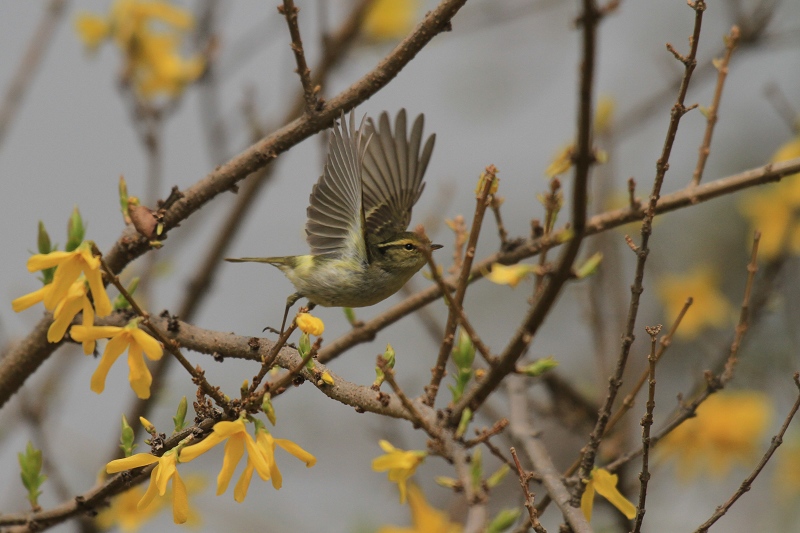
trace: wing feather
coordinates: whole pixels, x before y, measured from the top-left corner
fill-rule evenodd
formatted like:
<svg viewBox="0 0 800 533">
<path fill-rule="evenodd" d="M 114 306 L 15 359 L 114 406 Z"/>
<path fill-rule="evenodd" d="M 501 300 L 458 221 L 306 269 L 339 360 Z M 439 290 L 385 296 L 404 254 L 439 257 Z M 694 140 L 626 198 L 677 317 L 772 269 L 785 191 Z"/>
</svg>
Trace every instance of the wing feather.
<svg viewBox="0 0 800 533">
<path fill-rule="evenodd" d="M 368 260 L 364 238 L 362 191 L 362 164 L 368 143 L 365 134 L 365 122 L 363 118 L 358 131 L 355 126 L 355 114 L 350 112 L 349 123 L 342 113 L 341 124 L 334 124 L 330 137 L 324 172 L 313 188 L 307 213 L 308 218 L 306 226 L 307 240 L 313 255 L 330 254 L 339 257 L 353 257 L 363 262 Z M 352 235 L 360 235 L 360 239 L 353 239 Z"/>
<path fill-rule="evenodd" d="M 394 235 L 406 230 L 410 222 L 412 209 L 424 189 L 423 177 L 430 159 L 435 141 L 435 135 L 428 136 L 421 153 L 424 124 L 424 115 L 420 115 L 415 119 L 408 137 L 406 111 L 402 108 L 396 118 L 393 133 L 388 115 L 385 111 L 380 116 L 377 129 L 373 121 L 369 120 L 367 126 L 367 133 L 372 135 L 363 163 L 362 184 L 366 236 L 372 242 L 381 242 Z"/>
</svg>

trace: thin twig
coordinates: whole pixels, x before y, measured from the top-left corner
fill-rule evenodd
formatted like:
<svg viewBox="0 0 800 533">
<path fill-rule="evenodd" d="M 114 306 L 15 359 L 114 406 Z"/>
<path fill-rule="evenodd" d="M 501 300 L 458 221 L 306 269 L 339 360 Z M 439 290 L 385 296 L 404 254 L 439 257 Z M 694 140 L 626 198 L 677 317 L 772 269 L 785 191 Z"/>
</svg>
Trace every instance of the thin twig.
<svg viewBox="0 0 800 533">
<path fill-rule="evenodd" d="M 706 533 L 712 525 L 718 521 L 733 505 L 736 501 L 749 491 L 755 479 L 761 472 L 779 446 L 782 444 L 784 435 L 793 418 L 800 407 L 800 393 L 798 397 L 784 421 L 777 435 L 772 438 L 770 446 L 753 471 L 741 484 L 736 491 L 727 502 L 717 508 L 711 517 L 698 528 L 694 533 Z M 794 377 L 794 382 L 800 392 L 800 373 L 795 372 Z"/>
<path fill-rule="evenodd" d="M 291 47 L 294 55 L 297 66 L 297 72 L 300 78 L 303 89 L 303 95 L 305 100 L 307 113 L 314 113 L 319 110 L 318 107 L 323 103 L 318 100 L 317 95 L 319 88 L 313 84 L 311 77 L 311 73 L 306 61 L 304 50 L 298 24 L 298 19 L 297 15 L 299 10 L 294 4 L 294 0 L 283 0 L 283 6 L 279 6 L 278 10 L 286 19 L 292 41 Z"/>
<path fill-rule="evenodd" d="M 442 292 L 445 301 L 452 313 L 455 313 L 458 322 L 470 338 L 473 344 L 489 365 L 493 365 L 496 359 L 489 349 L 483 342 L 469 321 L 463 309 L 453 298 L 450 290 L 446 285 L 439 272 L 436 264 L 430 250 L 426 250 L 426 255 L 431 272 L 431 276 Z"/>
<path fill-rule="evenodd" d="M 730 349 L 730 353 L 721 376 L 721 381 L 723 385 L 727 384 L 732 378 L 736 363 L 739 350 L 745 334 L 749 327 L 750 303 L 755 277 L 758 270 L 758 250 L 761 236 L 760 232 L 755 232 L 752 246 L 751 259 L 747 266 L 748 275 L 747 279 L 738 322 L 735 331 L 734 337 Z"/>
<path fill-rule="evenodd" d="M 561 181 L 557 178 L 550 179 L 550 191 L 542 196 L 545 209 L 543 232 L 544 237 L 550 236 L 553 232 L 557 216 L 563 202 L 563 194 L 561 191 Z M 533 291 L 532 301 L 535 301 L 541 289 L 545 276 L 548 250 L 543 250 L 538 259 L 539 270 L 535 276 L 535 281 Z"/>
<path fill-rule="evenodd" d="M 619 421 L 635 404 L 635 397 L 649 377 L 649 369 L 645 369 L 632 389 L 623 400 L 620 407 L 610 418 L 605 431 L 607 435 L 616 425 Z M 668 333 L 661 338 L 659 342 L 660 346 L 655 355 L 655 361 L 658 362 L 671 344 L 672 338 L 676 332 L 684 316 L 693 302 L 693 298 L 689 297 L 680 311 Z"/>
<path fill-rule="evenodd" d="M 657 358 L 656 349 L 657 337 L 661 329 L 661 325 L 654 327 L 647 327 L 646 329 L 651 339 L 651 343 L 650 352 L 648 356 L 649 368 L 649 376 L 648 397 L 645 414 L 641 421 L 642 431 L 642 468 L 639 476 L 640 482 L 640 490 L 639 497 L 634 525 L 632 533 L 640 533 L 646 509 L 647 486 L 650 478 L 649 465 L 650 437 L 650 430 L 653 423 L 653 414 L 655 406 L 655 388 L 656 384 L 655 373 Z"/>
<path fill-rule="evenodd" d="M 293 380 L 308 364 L 317 354 L 321 340 L 320 336 L 309 351 L 297 365 L 286 372 L 279 379 L 272 383 L 265 383 L 264 390 L 256 399 L 255 405 L 261 406 L 264 396 L 268 393 L 273 397 L 277 394 L 284 388 L 288 386 Z"/>
<path fill-rule="evenodd" d="M 622 384 L 622 378 L 627 362 L 631 347 L 635 338 L 634 331 L 643 285 L 644 269 L 649 251 L 648 245 L 652 230 L 652 224 L 664 179 L 669 166 L 669 160 L 680 120 L 689 109 L 684 105 L 689 83 L 695 66 L 703 14 L 706 6 L 704 0 L 697 0 L 689 5 L 695 12 L 694 30 L 690 43 L 690 53 L 683 57 L 668 45 L 673 54 L 685 65 L 684 75 L 676 102 L 672 108 L 669 125 L 662 152 L 656 165 L 657 169 L 649 201 L 641 227 L 641 242 L 636 252 L 637 258 L 635 278 L 632 287 L 627 322 L 614 374 L 610 379 L 605 401 L 599 412 L 597 422 L 582 453 L 579 475 L 581 480 L 588 480 L 593 467 L 600 442 L 604 434 L 617 393 Z M 572 504 L 578 506 L 586 483 L 578 483 L 574 488 Z"/>
<path fill-rule="evenodd" d="M 462 308 L 467 286 L 469 282 L 470 272 L 475 255 L 477 244 L 485 212 L 488 206 L 492 187 L 496 185 L 496 176 L 497 170 L 493 165 L 486 167 L 483 179 L 483 186 L 476 196 L 476 207 L 463 262 L 459 276 L 455 284 L 455 293 L 452 297 L 452 301 L 455 305 L 451 307 L 446 325 L 443 339 L 435 366 L 432 371 L 432 379 L 426 387 L 425 403 L 431 407 L 434 403 L 441 381 L 445 374 L 446 366 L 454 341 L 454 335 L 458 320 L 455 309 Z"/>
<path fill-rule="evenodd" d="M 508 244 L 508 233 L 503 223 L 501 215 L 500 208 L 504 200 L 504 198 L 494 195 L 491 201 L 490 206 L 494 214 L 500 241 L 501 249 L 505 248 Z"/>
<path fill-rule="evenodd" d="M 292 320 L 290 325 L 280 336 L 272 348 L 263 359 L 261 368 L 256 376 L 255 375 L 249 388 L 249 394 L 253 394 L 256 390 L 267 372 L 271 369 L 278 354 L 297 327 L 296 318 Z"/>
<path fill-rule="evenodd" d="M 710 151 L 713 132 L 718 119 L 718 111 L 731 57 L 738 43 L 740 36 L 739 27 L 734 25 L 725 40 L 726 44 L 725 55 L 720 59 L 715 59 L 713 63 L 718 72 L 717 82 L 711 106 L 707 109 L 705 113 L 707 120 L 703 141 L 699 149 L 699 154 L 697 163 L 692 180 L 692 184 L 696 186 L 700 183 Z"/>
<path fill-rule="evenodd" d="M 525 501 L 524 505 L 527 509 L 529 514 L 529 519 L 531 527 L 538 533 L 546 533 L 546 531 L 539 521 L 538 516 L 534 502 L 534 496 L 530 491 L 528 486 L 529 476 L 524 470 L 520 462 L 515 449 L 512 445 L 510 449 L 518 473 L 520 485 L 523 491 L 525 497 Z"/>
<path fill-rule="evenodd" d="M 463 253 L 468 237 L 468 233 L 463 215 L 457 215 L 454 219 L 445 221 L 446 225 L 454 232 L 453 257 L 453 262 L 448 272 L 453 275 L 457 274 L 460 270 L 463 263 Z"/>
<path fill-rule="evenodd" d="M 400 400 L 403 406 L 409 414 L 413 422 L 423 428 L 430 437 L 436 439 L 440 438 L 441 432 L 438 427 L 429 423 L 427 419 L 421 416 L 414 404 L 408 397 L 396 382 L 393 369 L 389 367 L 385 359 L 379 355 L 376 361 L 377 366 L 383 371 L 385 380 L 389 385 Z"/>
<path fill-rule="evenodd" d="M 508 426 L 509 422 L 506 418 L 501 418 L 490 428 L 485 428 L 482 430 L 475 429 L 477 437 L 464 442 L 464 446 L 467 448 L 471 448 L 481 443 L 485 443 L 492 437 L 500 433 Z"/>
</svg>

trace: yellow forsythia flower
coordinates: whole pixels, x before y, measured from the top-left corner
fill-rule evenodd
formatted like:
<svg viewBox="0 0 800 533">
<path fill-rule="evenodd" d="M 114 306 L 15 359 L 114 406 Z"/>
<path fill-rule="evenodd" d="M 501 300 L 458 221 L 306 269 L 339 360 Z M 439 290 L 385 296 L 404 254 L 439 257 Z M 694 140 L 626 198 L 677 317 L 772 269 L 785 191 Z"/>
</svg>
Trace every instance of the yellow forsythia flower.
<svg viewBox="0 0 800 533">
<path fill-rule="evenodd" d="M 91 379 L 91 390 L 99 394 L 103 392 L 108 371 L 119 356 L 128 349 L 129 380 L 131 386 L 139 398 L 146 399 L 150 397 L 150 388 L 152 377 L 144 361 L 143 352 L 150 360 L 159 360 L 163 354 L 163 348 L 159 342 L 138 327 L 139 319 L 133 319 L 125 327 L 109 326 L 73 326 L 70 331 L 72 338 L 79 342 L 89 342 L 104 338 L 110 339 L 107 343 L 100 362 Z"/>
<path fill-rule="evenodd" d="M 310 335 L 320 336 L 324 331 L 324 324 L 322 320 L 307 313 L 298 313 L 296 320 L 297 326 L 301 331 Z"/>
<path fill-rule="evenodd" d="M 61 340 L 77 314 L 83 311 L 83 326 L 90 327 L 94 325 L 94 311 L 91 303 L 87 296 L 87 291 L 84 277 L 82 276 L 75 282 L 74 282 L 68 291 L 66 297 L 59 302 L 53 313 L 54 321 L 48 330 L 48 341 L 54 343 Z M 96 345 L 95 340 L 88 340 L 83 343 L 84 354 L 89 355 L 93 353 Z"/>
<path fill-rule="evenodd" d="M 235 469 L 246 449 L 248 453 L 248 459 L 246 468 L 239 481 L 237 488 L 243 484 L 248 485 L 254 469 L 264 481 L 270 479 L 270 466 L 263 454 L 256 446 L 255 440 L 247 433 L 246 424 L 242 418 L 235 421 L 224 421 L 216 423 L 211 434 L 198 444 L 187 446 L 181 450 L 180 456 L 181 462 L 189 462 L 222 442 L 226 441 L 222 468 L 218 474 L 217 483 L 217 495 L 220 495 L 226 491 Z M 234 495 L 237 501 L 242 501 L 246 493 L 246 486 L 240 500 L 236 491 Z"/>
<path fill-rule="evenodd" d="M 167 484 L 172 480 L 173 521 L 179 525 L 187 521 L 189 512 L 188 497 L 186 487 L 177 470 L 178 457 L 177 450 L 173 449 L 167 452 L 160 458 L 150 454 L 141 453 L 125 458 L 112 461 L 107 464 L 106 472 L 112 474 L 156 463 L 156 467 L 151 471 L 150 483 L 144 496 L 138 501 L 137 508 L 139 512 L 145 511 L 153 502 L 156 495 L 165 496 L 167 489 Z"/>
<path fill-rule="evenodd" d="M 441 511 L 428 505 L 423 493 L 416 485 L 411 484 L 408 491 L 409 505 L 412 516 L 412 527 L 408 528 L 404 528 L 393 526 L 382 526 L 377 533 L 462 533 L 463 527 L 459 524 L 450 522 L 447 515 Z"/>
<path fill-rule="evenodd" d="M 372 469 L 377 472 L 388 471 L 388 479 L 393 482 L 397 483 L 400 493 L 400 502 L 405 504 L 407 489 L 407 481 L 415 472 L 418 466 L 423 462 L 427 455 L 425 451 L 413 450 L 407 451 L 395 448 L 392 444 L 385 440 L 380 440 L 379 444 L 386 454 L 375 458 L 372 462 Z"/>
<path fill-rule="evenodd" d="M 395 40 L 404 37 L 413 27 L 420 4 L 419 0 L 375 0 L 370 7 L 364 19 L 362 28 L 365 35 L 374 40 Z"/>
<path fill-rule="evenodd" d="M 113 309 L 102 281 L 102 275 L 100 269 L 100 259 L 92 255 L 91 243 L 84 242 L 71 252 L 61 251 L 54 251 L 47 254 L 37 254 L 30 257 L 27 263 L 27 267 L 30 272 L 56 267 L 51 289 L 42 288 L 30 294 L 17 299 L 14 308 L 20 307 L 24 308 L 37 302 L 40 296 L 47 310 L 53 311 L 60 302 L 67 297 L 69 291 L 73 284 L 83 272 L 94 300 L 94 305 L 97 316 L 102 317 L 109 315 Z"/>
<path fill-rule="evenodd" d="M 307 468 L 310 468 L 316 464 L 316 458 L 292 441 L 285 439 L 276 439 L 263 427 L 259 426 L 256 431 L 256 442 L 258 447 L 264 454 L 270 464 L 271 478 L 272 485 L 276 489 L 282 488 L 282 476 L 274 459 L 274 455 L 275 447 L 278 446 L 299 460 L 305 463 Z"/>
<path fill-rule="evenodd" d="M 621 494 L 617 488 L 618 479 L 618 475 L 613 474 L 602 468 L 594 468 L 581 499 L 581 509 L 588 522 L 591 520 L 594 497 L 596 492 L 605 498 L 629 519 L 633 519 L 636 515 L 636 507 Z"/>
<path fill-rule="evenodd" d="M 536 271 L 538 267 L 534 265 L 519 264 L 507 266 L 499 263 L 494 263 L 491 268 L 490 272 L 484 274 L 485 278 L 494 283 L 502 285 L 508 285 L 514 288 L 524 279 L 532 273 Z"/>
<path fill-rule="evenodd" d="M 246 449 L 248 453 L 248 462 L 234 490 L 234 499 L 240 503 L 245 499 L 253 473 L 257 472 L 264 482 L 271 479 L 274 489 L 280 489 L 282 485 L 282 477 L 274 459 L 274 451 L 276 444 L 311 467 L 316 463 L 316 458 L 291 441 L 284 439 L 274 439 L 270 433 L 257 423 L 256 440 L 248 434 L 244 420 L 240 418 L 232 422 L 225 421 L 216 423 L 211 434 L 200 443 L 183 448 L 180 457 L 182 462 L 189 462 L 222 442 L 227 440 L 224 452 L 223 465 L 217 479 L 217 495 L 224 493 L 228 486 L 238 463 Z"/>
<path fill-rule="evenodd" d="M 731 320 L 731 308 L 730 304 L 719 290 L 718 285 L 718 277 L 712 269 L 706 266 L 700 266 L 685 274 L 678 275 L 670 274 L 663 276 L 657 283 L 657 293 L 664 306 L 667 319 L 671 321 L 675 319 L 685 304 L 688 297 L 692 296 L 693 302 L 682 321 L 677 331 L 676 336 L 686 339 L 694 338 L 704 329 L 708 327 L 723 327 Z"/>
<path fill-rule="evenodd" d="M 685 421 L 666 436 L 655 449 L 662 458 L 676 457 L 678 464 L 678 472 L 681 479 L 688 480 L 699 475 L 701 471 L 706 470 L 719 477 L 725 476 L 732 466 L 737 463 L 750 466 L 759 454 L 759 444 L 768 426 L 771 415 L 771 408 L 769 400 L 764 394 L 754 391 L 722 392 L 711 395 L 697 408 L 697 416 Z"/>
</svg>

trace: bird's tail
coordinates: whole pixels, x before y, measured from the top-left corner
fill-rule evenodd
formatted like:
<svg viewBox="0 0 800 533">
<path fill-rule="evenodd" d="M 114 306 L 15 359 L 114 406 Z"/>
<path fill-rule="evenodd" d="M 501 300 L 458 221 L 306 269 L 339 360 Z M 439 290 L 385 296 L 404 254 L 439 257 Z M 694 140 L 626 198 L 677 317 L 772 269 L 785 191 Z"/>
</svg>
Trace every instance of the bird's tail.
<svg viewBox="0 0 800 533">
<path fill-rule="evenodd" d="M 242 258 L 225 258 L 225 261 L 229 262 L 238 263 L 250 262 L 265 263 L 271 264 L 279 267 L 283 265 L 291 265 L 293 257 L 246 257 Z"/>
</svg>

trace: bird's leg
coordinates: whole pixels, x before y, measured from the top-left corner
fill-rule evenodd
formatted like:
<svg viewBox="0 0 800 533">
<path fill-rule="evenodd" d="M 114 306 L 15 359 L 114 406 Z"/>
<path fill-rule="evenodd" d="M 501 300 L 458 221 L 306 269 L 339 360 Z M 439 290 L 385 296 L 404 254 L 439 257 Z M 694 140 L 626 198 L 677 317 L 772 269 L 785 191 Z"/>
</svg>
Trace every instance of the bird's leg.
<svg viewBox="0 0 800 533">
<path fill-rule="evenodd" d="M 286 322 L 290 308 L 303 296 L 298 292 L 296 292 L 289 296 L 286 301 L 286 306 L 281 328 L 280 335 L 282 335 L 284 331 Z"/>
</svg>

